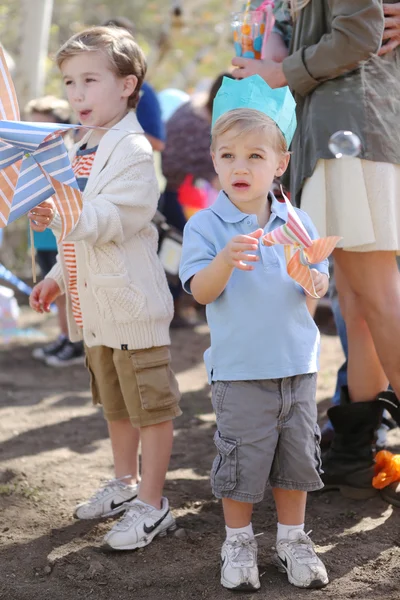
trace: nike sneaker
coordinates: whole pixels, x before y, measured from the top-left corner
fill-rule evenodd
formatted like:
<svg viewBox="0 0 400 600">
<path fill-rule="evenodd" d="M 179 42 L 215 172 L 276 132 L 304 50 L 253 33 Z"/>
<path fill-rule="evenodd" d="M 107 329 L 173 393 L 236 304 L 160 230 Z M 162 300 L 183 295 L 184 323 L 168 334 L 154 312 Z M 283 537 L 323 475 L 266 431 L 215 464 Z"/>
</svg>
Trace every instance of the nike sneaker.
<svg viewBox="0 0 400 600">
<path fill-rule="evenodd" d="M 55 367 L 66 367 L 79 364 L 84 364 L 85 354 L 83 342 L 79 341 L 74 343 L 67 340 L 65 344 L 61 347 L 59 351 L 50 355 L 45 358 L 45 361 L 48 366 Z"/>
<path fill-rule="evenodd" d="M 37 360 L 41 360 L 45 361 L 52 356 L 56 355 L 69 341 L 67 337 L 60 335 L 57 339 L 44 346 L 40 347 L 34 349 L 32 353 L 32 357 Z"/>
<path fill-rule="evenodd" d="M 124 477 L 119 479 L 114 479 L 109 481 L 91 496 L 88 500 L 77 505 L 74 511 L 74 517 L 81 520 L 91 519 L 104 518 L 113 516 L 125 511 L 129 507 L 128 503 L 135 499 L 138 493 L 138 485 L 128 485 L 123 482 Z"/>
<path fill-rule="evenodd" d="M 221 552 L 221 585 L 226 588 L 237 591 L 249 591 L 258 590 L 260 587 L 259 575 L 257 563 L 257 543 L 254 537 L 250 537 L 247 533 L 240 533 L 231 537 L 224 542 Z"/>
<path fill-rule="evenodd" d="M 289 533 L 289 538 L 279 541 L 276 546 L 276 554 L 274 558 L 274 562 L 280 572 L 286 572 L 290 583 L 297 587 L 304 588 L 320 588 L 326 586 L 329 582 L 325 566 L 315 553 L 313 543 L 308 534 L 303 531 L 295 530 Z"/>
<path fill-rule="evenodd" d="M 157 536 L 165 536 L 167 532 L 175 530 L 177 528 L 175 520 L 170 511 L 168 500 L 162 497 L 162 506 L 159 510 L 138 500 L 132 501 L 122 518 L 105 536 L 103 542 L 103 546 L 110 550 L 131 550 L 143 547 L 149 544 Z"/>
</svg>

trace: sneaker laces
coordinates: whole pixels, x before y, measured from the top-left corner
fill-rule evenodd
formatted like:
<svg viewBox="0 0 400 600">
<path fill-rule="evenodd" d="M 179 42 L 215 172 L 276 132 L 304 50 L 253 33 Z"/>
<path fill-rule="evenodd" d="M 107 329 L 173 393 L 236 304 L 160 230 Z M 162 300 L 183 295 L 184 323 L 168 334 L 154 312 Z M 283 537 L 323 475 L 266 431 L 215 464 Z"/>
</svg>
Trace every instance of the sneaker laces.
<svg viewBox="0 0 400 600">
<path fill-rule="evenodd" d="M 309 564 L 310 562 L 314 562 L 316 557 L 312 540 L 310 539 L 309 534 L 311 533 L 311 529 L 309 532 L 299 532 L 298 536 L 295 540 L 284 541 L 290 548 L 294 556 L 299 563 L 304 564 Z"/>
<path fill-rule="evenodd" d="M 42 348 L 44 354 L 51 354 L 55 352 L 56 351 L 60 351 L 63 346 L 68 342 L 68 339 L 60 336 L 55 340 L 46 345 Z"/>
<path fill-rule="evenodd" d="M 117 530 L 123 531 L 129 529 L 139 517 L 151 510 L 151 507 L 140 502 L 133 501 L 131 502 L 127 502 L 122 506 L 128 507 L 122 518 L 113 528 L 114 531 Z"/>
<path fill-rule="evenodd" d="M 249 538 L 243 534 L 238 534 L 237 539 L 233 541 L 227 540 L 227 543 L 232 547 L 231 554 L 231 561 L 238 564 L 242 567 L 249 566 L 254 563 L 254 554 L 255 550 L 254 543 L 254 538 Z"/>
<path fill-rule="evenodd" d="M 67 341 L 61 348 L 57 353 L 56 356 L 62 360 L 68 360 L 72 358 L 79 357 L 83 354 L 83 350 L 79 347 L 76 347 L 74 343 Z"/>
<path fill-rule="evenodd" d="M 92 495 L 88 501 L 88 503 L 97 502 L 95 501 L 99 500 L 111 491 L 119 489 L 122 489 L 128 485 L 124 483 L 123 484 L 123 480 L 131 478 L 131 475 L 121 477 L 108 480 L 104 480 L 104 484 Z"/>
</svg>

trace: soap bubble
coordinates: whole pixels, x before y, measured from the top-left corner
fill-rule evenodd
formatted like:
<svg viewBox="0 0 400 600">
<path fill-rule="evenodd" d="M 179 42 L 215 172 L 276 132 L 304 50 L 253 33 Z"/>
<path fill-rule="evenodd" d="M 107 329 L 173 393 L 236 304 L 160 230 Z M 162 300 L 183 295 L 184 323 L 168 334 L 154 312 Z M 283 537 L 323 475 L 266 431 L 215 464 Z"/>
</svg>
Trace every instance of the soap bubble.
<svg viewBox="0 0 400 600">
<path fill-rule="evenodd" d="M 361 142 L 358 136 L 352 132 L 344 130 L 341 130 L 334 133 L 330 138 L 328 146 L 333 155 L 337 158 L 341 158 L 344 156 L 355 157 L 359 155 L 362 149 Z"/>
</svg>

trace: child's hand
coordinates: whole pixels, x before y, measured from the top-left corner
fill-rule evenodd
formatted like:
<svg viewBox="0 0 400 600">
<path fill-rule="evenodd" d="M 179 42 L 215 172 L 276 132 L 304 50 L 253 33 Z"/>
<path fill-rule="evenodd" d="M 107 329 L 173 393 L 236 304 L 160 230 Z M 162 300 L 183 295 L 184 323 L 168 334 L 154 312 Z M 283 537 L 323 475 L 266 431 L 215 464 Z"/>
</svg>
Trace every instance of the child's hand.
<svg viewBox="0 0 400 600">
<path fill-rule="evenodd" d="M 55 301 L 57 297 L 61 295 L 61 290 L 56 281 L 50 278 L 46 278 L 37 284 L 33 289 L 30 296 L 29 301 L 31 308 L 39 313 L 50 312 L 50 305 Z"/>
<path fill-rule="evenodd" d="M 45 201 L 36 207 L 31 210 L 28 214 L 28 218 L 30 219 L 32 229 L 35 231 L 41 232 L 45 230 L 50 225 L 54 218 L 55 214 L 55 206 L 53 201 L 50 199 Z"/>
<path fill-rule="evenodd" d="M 253 270 L 254 266 L 245 264 L 244 261 L 251 262 L 259 261 L 259 257 L 253 254 L 248 254 L 247 251 L 256 251 L 258 248 L 258 240 L 264 233 L 263 229 L 260 228 L 255 231 L 247 235 L 239 235 L 232 238 L 222 251 L 223 256 L 225 261 L 229 266 L 237 268 L 241 270 Z"/>
<path fill-rule="evenodd" d="M 323 297 L 327 293 L 329 286 L 329 279 L 327 275 L 318 271 L 317 269 L 310 269 L 310 270 L 314 285 L 315 290 L 319 297 Z"/>
</svg>

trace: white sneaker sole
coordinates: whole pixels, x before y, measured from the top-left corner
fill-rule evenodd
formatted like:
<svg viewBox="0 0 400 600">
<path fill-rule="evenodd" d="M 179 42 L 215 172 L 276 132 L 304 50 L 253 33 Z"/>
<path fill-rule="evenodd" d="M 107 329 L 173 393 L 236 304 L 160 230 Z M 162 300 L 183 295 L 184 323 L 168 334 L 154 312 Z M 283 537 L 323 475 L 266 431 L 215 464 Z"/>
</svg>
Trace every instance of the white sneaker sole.
<svg viewBox="0 0 400 600">
<path fill-rule="evenodd" d="M 233 586 L 223 578 L 221 576 L 221 585 L 226 589 L 237 592 L 245 592 L 250 593 L 259 590 L 261 586 L 259 582 L 258 586 L 256 586 L 250 583 L 247 583 L 239 584 L 239 586 Z"/>
<path fill-rule="evenodd" d="M 107 541 L 102 544 L 102 548 L 103 548 L 109 551 L 120 551 L 133 550 L 141 548 L 146 546 L 152 542 L 155 537 L 166 537 L 168 533 L 171 533 L 178 528 L 175 521 L 166 528 L 160 531 L 155 531 L 148 535 L 137 543 L 116 547 L 111 546 Z"/>
<path fill-rule="evenodd" d="M 316 589 L 324 587 L 329 584 L 329 580 L 326 576 L 326 580 L 316 579 L 312 581 L 308 584 L 305 584 L 294 579 L 289 571 L 282 562 L 278 555 L 279 554 L 275 554 L 273 558 L 273 563 L 277 568 L 280 573 L 286 573 L 288 578 L 289 583 L 290 583 L 296 587 L 308 589 Z"/>
<path fill-rule="evenodd" d="M 46 360 L 46 356 L 42 350 L 43 349 L 37 348 L 32 352 L 32 354 L 31 355 L 33 359 L 40 361 L 44 361 Z"/>
<path fill-rule="evenodd" d="M 65 368 L 71 366 L 80 364 L 84 364 L 85 357 L 84 356 L 80 356 L 70 360 L 63 362 L 65 361 L 58 361 L 55 357 L 51 357 L 45 360 L 45 362 L 48 366 L 58 368 Z"/>
</svg>

